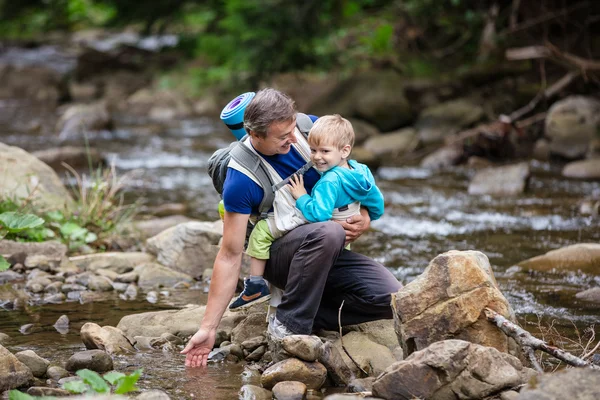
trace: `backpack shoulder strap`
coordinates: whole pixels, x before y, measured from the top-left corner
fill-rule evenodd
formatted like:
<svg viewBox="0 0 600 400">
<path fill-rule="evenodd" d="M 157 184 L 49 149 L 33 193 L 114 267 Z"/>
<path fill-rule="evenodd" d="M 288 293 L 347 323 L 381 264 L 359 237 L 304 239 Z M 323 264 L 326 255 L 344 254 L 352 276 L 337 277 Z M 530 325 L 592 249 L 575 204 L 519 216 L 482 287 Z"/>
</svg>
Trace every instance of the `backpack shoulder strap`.
<svg viewBox="0 0 600 400">
<path fill-rule="evenodd" d="M 296 118 L 296 125 L 301 133 L 307 138 L 310 130 L 313 126 L 313 122 L 311 118 L 307 115 L 303 113 L 297 113 Z"/>
<path fill-rule="evenodd" d="M 238 145 L 233 147 L 230 154 L 232 158 L 254 176 L 255 179 L 263 189 L 264 193 L 263 198 L 258 208 L 260 219 L 266 218 L 268 212 L 272 206 L 275 195 L 272 189 L 273 182 L 268 172 L 257 155 L 250 150 L 243 142 L 238 142 Z"/>
</svg>

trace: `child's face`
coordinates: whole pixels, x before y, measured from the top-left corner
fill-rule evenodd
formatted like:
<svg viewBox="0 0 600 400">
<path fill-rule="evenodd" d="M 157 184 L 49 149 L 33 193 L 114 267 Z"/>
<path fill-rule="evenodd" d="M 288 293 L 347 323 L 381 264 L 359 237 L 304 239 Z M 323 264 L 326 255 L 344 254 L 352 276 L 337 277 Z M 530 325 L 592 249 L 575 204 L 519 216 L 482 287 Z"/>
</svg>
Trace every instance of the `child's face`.
<svg viewBox="0 0 600 400">
<path fill-rule="evenodd" d="M 340 149 L 336 146 L 328 144 L 323 144 L 316 146 L 310 143 L 311 156 L 311 160 L 314 164 L 316 169 L 320 172 L 325 172 L 337 166 L 346 167 L 347 165 L 347 159 L 350 153 L 351 147 L 347 145 Z"/>
</svg>

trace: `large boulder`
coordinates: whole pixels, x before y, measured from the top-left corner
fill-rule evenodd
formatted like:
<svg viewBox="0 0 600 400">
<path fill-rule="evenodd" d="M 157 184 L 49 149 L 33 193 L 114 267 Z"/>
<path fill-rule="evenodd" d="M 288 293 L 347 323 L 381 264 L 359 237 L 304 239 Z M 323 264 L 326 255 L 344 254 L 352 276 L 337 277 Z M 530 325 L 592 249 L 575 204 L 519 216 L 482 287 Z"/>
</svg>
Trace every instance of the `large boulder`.
<svg viewBox="0 0 600 400">
<path fill-rule="evenodd" d="M 469 184 L 468 193 L 473 195 L 515 196 L 523 193 L 527 186 L 530 175 L 529 163 L 523 162 L 517 164 L 499 167 L 486 168 L 477 172 Z"/>
<path fill-rule="evenodd" d="M 413 118 L 411 106 L 404 93 L 404 81 L 402 77 L 393 71 L 382 72 L 378 71 L 356 75 L 340 82 L 330 91 L 310 107 L 310 111 L 318 115 L 332 114 L 337 113 L 347 118 L 356 117 L 371 123 L 383 132 L 400 128 L 408 124 Z"/>
<path fill-rule="evenodd" d="M 484 115 L 484 111 L 481 105 L 472 100 L 466 99 L 457 99 L 432 106 L 422 111 L 415 125 L 418 132 L 418 137 L 422 143 L 427 144 L 443 141 L 445 137 L 457 133 L 461 130 L 481 120 Z"/>
<path fill-rule="evenodd" d="M 592 98 L 581 96 L 572 96 L 558 101 L 551 106 L 546 117 L 545 124 L 545 136 L 550 139 L 550 151 L 554 154 L 571 159 L 582 158 L 588 150 L 591 142 L 598 134 L 600 127 L 600 102 Z"/>
<path fill-rule="evenodd" d="M 388 349 L 393 350 L 399 345 L 397 336 L 395 332 L 394 321 L 390 319 L 382 319 L 354 325 L 343 326 L 344 333 L 356 331 L 365 334 L 371 341 L 387 347 Z"/>
<path fill-rule="evenodd" d="M 487 306 L 510 320 L 515 321 L 514 313 L 508 302 L 501 292 L 496 281 L 487 256 L 479 251 L 457 251 L 453 250 L 442 254 L 433 259 L 422 274 L 392 295 L 392 304 L 398 339 L 406 356 L 423 349 L 435 342 L 448 339 L 460 339 L 495 348 L 500 351 L 519 354 L 513 341 L 508 339 L 496 326 L 487 321 L 483 311 Z"/>
<path fill-rule="evenodd" d="M 0 392 L 16 388 L 27 385 L 33 382 L 34 377 L 30 369 L 5 348 L 0 345 Z"/>
<path fill-rule="evenodd" d="M 563 273 L 576 272 L 580 271 L 587 274 L 594 275 L 600 275 L 600 244 L 596 243 L 580 243 L 549 251 L 545 254 L 522 261 L 517 264 L 523 268 L 544 272 L 552 272 Z"/>
<path fill-rule="evenodd" d="M 193 114 L 193 108 L 190 102 L 181 94 L 174 91 L 164 90 L 156 90 L 144 88 L 132 94 L 127 100 L 128 112 L 140 115 L 148 116 L 155 120 L 169 120 L 181 117 L 189 116 Z"/>
<path fill-rule="evenodd" d="M 188 222 L 170 228 L 147 240 L 147 250 L 151 253 L 156 255 L 159 263 L 180 272 L 196 277 L 201 277 L 204 269 L 212 266 L 218 250 L 217 246 L 222 236 L 222 233 L 216 223 L 206 222 Z"/>
<path fill-rule="evenodd" d="M 516 357 L 500 352 L 495 349 L 460 340 L 447 340 L 434 343 L 425 349 L 414 353 L 405 360 L 395 363 L 377 378 L 373 384 L 373 395 L 384 399 L 405 400 L 417 398 L 432 400 L 461 399 L 481 399 L 521 385 L 535 375 L 535 371 L 524 367 Z"/>
<path fill-rule="evenodd" d="M 565 369 L 549 374 L 538 375 L 530 380 L 521 390 L 518 400 L 557 400 L 566 399 L 591 400 L 600 398 L 600 371 L 583 368 L 573 368 L 571 369 Z"/>
<path fill-rule="evenodd" d="M 42 209 L 51 210 L 61 210 L 72 207 L 73 201 L 69 193 L 54 170 L 34 156 L 20 148 L 6 145 L 0 142 L 0 171 L 2 171 L 2 183 L 0 187 L 0 197 L 20 199 L 31 198 L 31 202 Z"/>
<path fill-rule="evenodd" d="M 116 327 L 129 337 L 141 336 L 158 337 L 166 332 L 181 337 L 189 336 L 195 333 L 199 328 L 200 322 L 204 314 L 205 306 L 192 306 L 177 310 L 168 310 L 135 314 L 129 315 L 122 318 Z"/>
</svg>

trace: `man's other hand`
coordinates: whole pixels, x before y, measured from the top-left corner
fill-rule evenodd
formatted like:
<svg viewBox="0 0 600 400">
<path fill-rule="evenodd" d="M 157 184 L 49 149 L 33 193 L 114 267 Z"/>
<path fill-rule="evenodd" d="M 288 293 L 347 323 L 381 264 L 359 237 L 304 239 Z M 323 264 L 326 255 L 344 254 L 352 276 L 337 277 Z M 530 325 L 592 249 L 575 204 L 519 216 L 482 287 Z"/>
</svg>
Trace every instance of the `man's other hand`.
<svg viewBox="0 0 600 400">
<path fill-rule="evenodd" d="M 346 244 L 353 242 L 365 232 L 369 229 L 370 225 L 370 218 L 366 210 L 361 209 L 361 215 L 354 215 L 346 219 L 346 221 L 335 221 L 341 224 L 345 231 L 346 235 Z"/>
<path fill-rule="evenodd" d="M 186 346 L 181 352 L 181 354 L 186 354 L 185 366 L 194 368 L 199 366 L 205 367 L 207 364 L 209 354 L 212 350 L 215 340 L 215 332 L 200 328 L 192 337 L 189 341 Z"/>
</svg>

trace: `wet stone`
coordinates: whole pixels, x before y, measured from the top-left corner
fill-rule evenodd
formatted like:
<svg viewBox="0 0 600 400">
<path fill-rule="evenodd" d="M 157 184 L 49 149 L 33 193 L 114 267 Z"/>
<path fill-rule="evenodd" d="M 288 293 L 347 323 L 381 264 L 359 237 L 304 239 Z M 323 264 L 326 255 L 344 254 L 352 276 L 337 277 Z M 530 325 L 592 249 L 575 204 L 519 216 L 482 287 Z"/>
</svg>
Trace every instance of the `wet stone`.
<svg viewBox="0 0 600 400">
<path fill-rule="evenodd" d="M 275 385 L 272 390 L 274 399 L 281 400 L 304 400 L 307 389 L 306 385 L 304 383 L 296 381 L 283 381 L 285 382 L 280 382 Z"/>
<path fill-rule="evenodd" d="M 44 296 L 44 303 L 51 304 L 58 304 L 63 303 L 66 299 L 66 295 L 63 293 L 56 293 L 52 294 L 48 294 Z"/>
<path fill-rule="evenodd" d="M 306 335 L 290 335 L 282 339 L 282 348 L 292 355 L 306 361 L 312 362 L 317 360 L 321 353 L 323 344 L 320 338 L 316 336 Z"/>
<path fill-rule="evenodd" d="M 37 355 L 34 351 L 30 350 L 26 350 L 16 353 L 15 352 L 15 357 L 29 368 L 34 376 L 38 378 L 45 376 L 47 368 L 50 364 L 49 361 Z"/>
<path fill-rule="evenodd" d="M 74 372 L 80 369 L 84 369 L 86 368 L 101 373 L 107 372 L 113 369 L 113 362 L 111 357 L 105 352 L 101 350 L 89 350 L 76 353 L 66 362 L 66 369 L 69 371 Z"/>
<path fill-rule="evenodd" d="M 36 387 L 31 387 L 27 390 L 27 394 L 31 396 L 49 396 L 62 397 L 69 396 L 72 394 L 68 391 L 63 389 L 46 387 L 38 386 L 34 386 Z"/>
<path fill-rule="evenodd" d="M 242 348 L 251 352 L 262 345 L 266 345 L 267 343 L 266 339 L 265 337 L 261 335 L 247 340 L 241 343 Z"/>
<path fill-rule="evenodd" d="M 77 284 L 67 283 L 63 285 L 62 288 L 63 293 L 74 292 L 81 291 L 85 291 L 87 288 L 85 286 Z"/>
<path fill-rule="evenodd" d="M 12 270 L 8 270 L 6 271 L 0 272 L 0 284 L 3 284 L 9 282 L 15 281 L 19 281 L 24 279 L 24 276 Z"/>
<path fill-rule="evenodd" d="M 64 378 L 69 377 L 69 372 L 63 368 L 58 366 L 49 366 L 46 372 L 47 377 L 53 380 L 58 381 Z"/>
<path fill-rule="evenodd" d="M 53 282 L 45 287 L 44 291 L 49 294 L 55 294 L 63 291 L 62 290 L 63 283 L 59 281 L 55 281 L 57 282 Z"/>
<path fill-rule="evenodd" d="M 261 345 L 249 354 L 244 358 L 248 361 L 259 361 L 265 353 L 267 348 L 265 345 Z"/>
<path fill-rule="evenodd" d="M 243 385 L 240 389 L 238 396 L 238 400 L 271 400 L 273 397 L 272 392 L 258 386 L 252 385 Z"/>
</svg>

